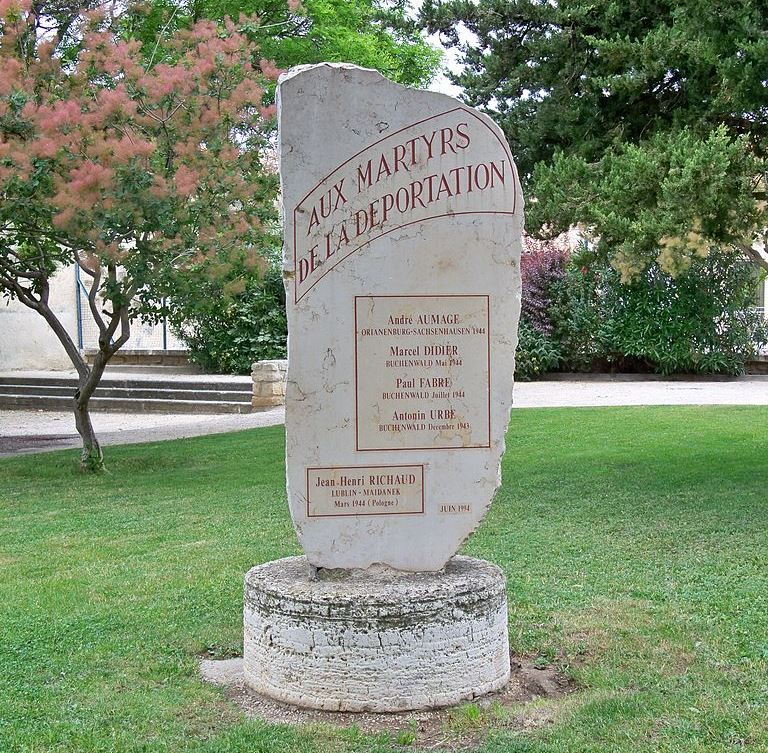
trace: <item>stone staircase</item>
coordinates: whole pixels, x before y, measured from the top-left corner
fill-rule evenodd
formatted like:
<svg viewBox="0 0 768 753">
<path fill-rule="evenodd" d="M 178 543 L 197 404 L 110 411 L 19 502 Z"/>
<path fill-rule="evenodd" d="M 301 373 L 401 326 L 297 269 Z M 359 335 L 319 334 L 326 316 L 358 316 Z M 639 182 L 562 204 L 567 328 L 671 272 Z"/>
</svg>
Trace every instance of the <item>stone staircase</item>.
<svg viewBox="0 0 768 753">
<path fill-rule="evenodd" d="M 253 390 L 251 377 L 168 373 L 173 371 L 166 369 L 153 372 L 107 371 L 91 400 L 91 409 L 97 411 L 180 413 L 251 413 Z M 72 398 L 77 382 L 75 376 L 41 372 L 11 372 L 0 375 L 0 409 L 30 409 L 60 411 L 72 411 Z"/>
</svg>

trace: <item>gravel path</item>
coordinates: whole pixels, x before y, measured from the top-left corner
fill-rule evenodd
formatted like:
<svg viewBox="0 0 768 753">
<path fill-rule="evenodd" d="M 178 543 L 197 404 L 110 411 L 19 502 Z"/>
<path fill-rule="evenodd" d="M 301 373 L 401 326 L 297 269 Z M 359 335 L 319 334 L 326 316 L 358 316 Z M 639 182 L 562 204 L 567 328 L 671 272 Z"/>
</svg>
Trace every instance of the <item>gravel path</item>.
<svg viewBox="0 0 768 753">
<path fill-rule="evenodd" d="M 625 378 L 586 378 L 520 383 L 515 386 L 515 408 L 644 405 L 768 405 L 768 377 L 747 377 L 719 380 L 666 380 Z M 242 415 L 136 414 L 96 412 L 92 414 L 95 428 L 104 446 L 189 437 L 280 424 L 284 422 L 284 409 L 278 408 L 267 411 Z M 80 446 L 72 413 L 25 410 L 0 410 L 0 455 L 42 451 Z"/>
</svg>

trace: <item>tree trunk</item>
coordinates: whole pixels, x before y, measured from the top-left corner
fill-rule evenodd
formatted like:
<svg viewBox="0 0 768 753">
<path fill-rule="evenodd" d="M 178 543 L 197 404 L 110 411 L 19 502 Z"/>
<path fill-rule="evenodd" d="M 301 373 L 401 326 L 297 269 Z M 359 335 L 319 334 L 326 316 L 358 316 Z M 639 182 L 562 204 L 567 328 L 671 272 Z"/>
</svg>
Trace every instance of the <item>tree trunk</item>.
<svg viewBox="0 0 768 753">
<path fill-rule="evenodd" d="M 77 429 L 83 441 L 80 469 L 85 473 L 100 472 L 104 470 L 103 453 L 93 428 L 90 415 L 89 406 L 90 400 L 102 377 L 108 363 L 117 348 L 113 348 L 106 340 L 100 338 L 99 349 L 90 368 L 86 367 L 86 371 L 80 374 L 77 390 L 74 397 L 75 404 L 74 409 Z"/>
<path fill-rule="evenodd" d="M 96 472 L 104 470 L 103 453 L 94 431 L 89 412 L 89 403 L 110 359 L 130 338 L 129 306 L 136 287 L 129 286 L 123 290 L 123 295 L 112 302 L 112 311 L 105 312 L 99 309 L 98 294 L 101 289 L 102 268 L 86 266 L 78 256 L 75 261 L 93 278 L 88 298 L 89 307 L 99 331 L 99 348 L 92 367 L 89 366 L 60 320 L 49 306 L 49 290 L 48 271 L 41 262 L 40 269 L 31 269 L 23 278 L 35 282 L 39 289 L 35 292 L 31 283 L 26 287 L 15 278 L 4 273 L 0 279 L 0 289 L 6 289 L 16 296 L 20 302 L 38 312 L 47 322 L 63 346 L 78 374 L 78 387 L 74 395 L 73 404 L 76 428 L 82 439 L 83 445 L 80 468 L 84 472 Z M 107 268 L 110 284 L 117 285 L 117 265 L 109 262 Z M 113 341 L 119 327 L 121 334 Z M 105 323 L 104 312 L 108 316 Z"/>
<path fill-rule="evenodd" d="M 81 437 L 83 445 L 80 466 L 81 471 L 87 473 L 100 472 L 104 470 L 103 452 L 96 436 L 91 420 L 89 409 L 90 398 L 93 391 L 88 392 L 82 380 L 75 394 L 74 401 L 74 409 L 76 428 Z"/>
<path fill-rule="evenodd" d="M 49 324 L 64 347 L 78 373 L 78 386 L 73 398 L 75 425 L 83 443 L 80 466 L 82 472 L 99 472 L 104 470 L 103 453 L 92 425 L 89 410 L 89 401 L 102 375 L 107 362 L 113 353 L 100 352 L 93 367 L 89 367 L 85 359 L 73 342 L 66 330 L 45 301 L 41 301 L 37 309 Z M 105 350 L 100 346 L 100 351 Z"/>
</svg>

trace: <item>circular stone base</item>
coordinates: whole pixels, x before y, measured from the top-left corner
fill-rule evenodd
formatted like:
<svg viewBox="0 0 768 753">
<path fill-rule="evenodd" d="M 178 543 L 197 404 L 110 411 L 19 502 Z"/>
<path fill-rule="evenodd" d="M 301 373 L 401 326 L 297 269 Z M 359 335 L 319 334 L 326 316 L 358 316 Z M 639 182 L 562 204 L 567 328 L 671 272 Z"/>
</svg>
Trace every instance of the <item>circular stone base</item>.
<svg viewBox="0 0 768 753">
<path fill-rule="evenodd" d="M 508 682 L 510 675 L 505 578 L 499 567 L 485 561 L 456 555 L 440 573 L 405 573 L 383 568 L 360 571 L 321 571 L 318 578 L 304 556 L 272 561 L 248 571 L 245 578 L 244 621 L 244 672 L 247 683 L 258 693 L 289 703 L 322 710 L 387 712 L 447 706 L 497 690 Z"/>
</svg>

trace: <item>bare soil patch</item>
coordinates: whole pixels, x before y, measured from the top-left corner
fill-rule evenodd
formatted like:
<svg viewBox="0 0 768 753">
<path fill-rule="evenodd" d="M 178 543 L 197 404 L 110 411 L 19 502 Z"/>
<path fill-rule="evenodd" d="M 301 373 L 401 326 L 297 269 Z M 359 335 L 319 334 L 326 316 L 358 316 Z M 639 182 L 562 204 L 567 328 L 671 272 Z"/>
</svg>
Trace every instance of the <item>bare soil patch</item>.
<svg viewBox="0 0 768 753">
<path fill-rule="evenodd" d="M 29 452 L 38 451 L 41 449 L 55 449 L 67 447 L 71 445 L 73 439 L 77 439 L 77 435 L 67 434 L 59 435 L 26 435 L 0 436 L 0 454 L 9 454 L 21 452 Z"/>
<path fill-rule="evenodd" d="M 411 750 L 435 750 L 458 751 L 475 746 L 483 739 L 491 728 L 535 729 L 552 723 L 557 709 L 552 702 L 576 691 L 576 685 L 553 666 L 538 669 L 531 659 L 512 658 L 512 677 L 502 690 L 463 703 L 457 706 L 434 710 L 387 713 L 357 713 L 322 711 L 302 708 L 276 701 L 256 693 L 245 683 L 241 658 L 220 660 L 201 660 L 200 669 L 204 680 L 224 688 L 227 697 L 248 715 L 271 723 L 338 728 L 354 727 L 367 734 L 389 733 L 393 742 Z"/>
</svg>

